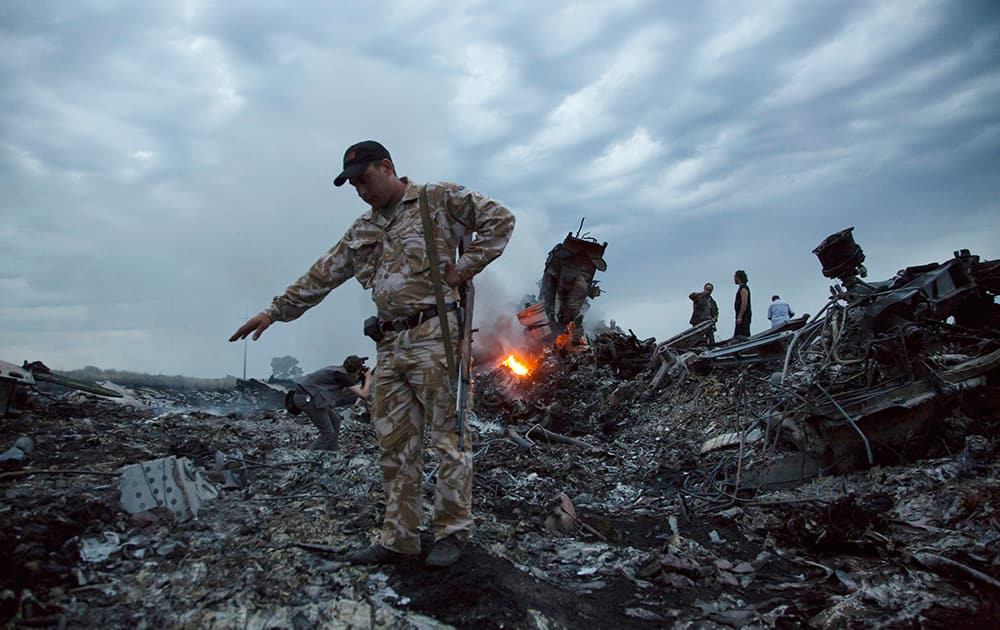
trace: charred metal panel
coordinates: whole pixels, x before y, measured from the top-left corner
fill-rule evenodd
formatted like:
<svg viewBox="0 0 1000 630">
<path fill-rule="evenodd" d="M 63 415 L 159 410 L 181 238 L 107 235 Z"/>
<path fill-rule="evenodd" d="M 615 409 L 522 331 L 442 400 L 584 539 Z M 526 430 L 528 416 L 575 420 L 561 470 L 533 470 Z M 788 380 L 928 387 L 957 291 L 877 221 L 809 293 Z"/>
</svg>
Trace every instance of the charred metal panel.
<svg viewBox="0 0 1000 630">
<path fill-rule="evenodd" d="M 10 404 L 14 397 L 15 389 L 18 384 L 34 384 L 35 380 L 31 372 L 21 367 L 11 363 L 0 361 L 0 417 L 5 416 L 9 410 Z"/>
<path fill-rule="evenodd" d="M 589 238 L 580 238 L 569 233 L 562 243 L 555 246 L 548 254 L 542 279 L 540 283 L 539 300 L 543 305 L 552 333 L 557 335 L 565 332 L 570 323 L 576 323 L 578 330 L 582 324 L 582 314 L 588 299 L 599 296 L 601 291 L 594 279 L 596 271 L 605 271 L 607 267 L 603 257 L 608 242 L 601 243 Z"/>
</svg>

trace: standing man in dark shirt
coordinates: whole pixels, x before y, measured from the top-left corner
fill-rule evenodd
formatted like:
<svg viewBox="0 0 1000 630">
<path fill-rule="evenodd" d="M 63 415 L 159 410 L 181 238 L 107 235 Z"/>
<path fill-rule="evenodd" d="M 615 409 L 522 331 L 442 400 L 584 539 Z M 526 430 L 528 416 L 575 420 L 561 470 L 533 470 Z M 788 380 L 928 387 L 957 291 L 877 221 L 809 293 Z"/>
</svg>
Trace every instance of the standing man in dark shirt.
<svg viewBox="0 0 1000 630">
<path fill-rule="evenodd" d="M 337 451 L 339 447 L 339 434 L 342 422 L 342 418 L 335 408 L 351 404 L 359 399 L 368 400 L 371 385 L 370 370 L 363 364 L 368 358 L 350 354 L 344 361 L 343 366 L 329 366 L 308 374 L 286 396 L 286 407 L 294 416 L 304 411 L 319 431 L 319 437 L 310 445 L 313 450 Z"/>
<path fill-rule="evenodd" d="M 737 270 L 734 275 L 734 283 L 739 287 L 737 291 L 734 304 L 736 317 L 735 324 L 734 338 L 746 338 L 750 336 L 750 326 L 752 315 L 750 290 L 747 283 L 748 279 L 747 273 L 743 270 Z"/>
<path fill-rule="evenodd" d="M 717 322 L 719 313 L 717 303 L 711 296 L 714 286 L 710 283 L 706 283 L 702 291 L 689 294 L 689 298 L 693 303 L 693 311 L 689 323 L 694 326 L 705 321 Z M 714 326 L 706 332 L 704 340 L 711 346 L 715 343 L 714 335 L 715 327 Z"/>
</svg>

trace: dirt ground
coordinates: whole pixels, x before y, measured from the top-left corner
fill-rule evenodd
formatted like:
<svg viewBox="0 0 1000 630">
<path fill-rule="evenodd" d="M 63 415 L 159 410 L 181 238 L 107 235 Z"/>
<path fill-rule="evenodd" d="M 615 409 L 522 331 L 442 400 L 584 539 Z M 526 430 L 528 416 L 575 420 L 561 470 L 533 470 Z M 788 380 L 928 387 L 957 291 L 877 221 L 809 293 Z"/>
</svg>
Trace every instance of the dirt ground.
<svg viewBox="0 0 1000 630">
<path fill-rule="evenodd" d="M 203 628 L 346 628 L 991 627 L 1000 616 L 1000 487 L 995 418 L 967 414 L 960 408 L 939 419 L 941 440 L 914 457 L 843 475 L 824 475 L 794 488 L 744 494 L 710 489 L 733 452 L 698 454 L 704 440 L 732 429 L 767 393 L 733 389 L 733 382 L 767 378 L 766 368 L 733 368 L 685 378 L 665 393 L 643 394 L 649 374 L 627 374 L 608 365 L 552 355 L 528 382 L 514 382 L 503 371 L 480 374 L 476 415 L 475 533 L 459 564 L 434 571 L 417 562 L 387 567 L 354 567 L 338 561 L 339 553 L 368 543 L 384 506 L 371 426 L 355 414 L 345 420 L 340 455 L 308 451 L 314 429 L 283 410 L 263 409 L 244 392 L 131 391 L 119 401 L 67 392 L 22 392 L 13 415 L 0 420 L 5 449 L 21 434 L 33 438 L 36 450 L 25 466 L 0 472 L 0 546 L 6 553 L 0 587 L 0 618 L 8 627 Z M 123 467 L 171 455 L 188 458 L 199 468 L 230 470 L 239 484 L 204 504 L 196 519 L 181 522 L 154 510 L 139 521 L 121 508 L 119 481 Z M 987 455 L 971 463 L 959 455 L 968 434 L 982 436 Z M 577 517 L 564 532 L 550 526 L 568 500 Z M 577 444 L 544 441 L 535 427 L 543 423 Z M 428 518 L 436 462 L 430 456 L 425 463 Z"/>
</svg>

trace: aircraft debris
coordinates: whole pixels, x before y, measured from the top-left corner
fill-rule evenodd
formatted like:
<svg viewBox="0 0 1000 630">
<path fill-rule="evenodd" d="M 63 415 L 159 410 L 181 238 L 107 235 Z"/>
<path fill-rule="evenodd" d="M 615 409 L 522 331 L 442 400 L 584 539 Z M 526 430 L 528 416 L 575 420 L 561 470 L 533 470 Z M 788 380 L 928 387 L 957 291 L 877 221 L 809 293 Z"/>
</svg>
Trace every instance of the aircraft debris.
<svg viewBox="0 0 1000 630">
<path fill-rule="evenodd" d="M 420 563 L 361 568 L 337 561 L 338 552 L 362 544 L 381 516 L 382 486 L 372 425 L 348 413 L 341 432 L 342 458 L 309 451 L 311 427 L 267 402 L 273 394 L 254 385 L 208 392 L 121 388 L 128 405 L 74 391 L 41 396 L 26 386 L 23 411 L 0 420 L 1 434 L 31 436 L 33 468 L 0 472 L 0 537 L 9 570 L 0 576 L 0 621 L 20 626 L 197 627 L 578 627 L 586 625 L 645 628 L 684 626 L 924 627 L 995 624 L 1000 573 L 998 385 L 1000 349 L 994 308 L 997 266 L 960 251 L 953 261 L 908 268 L 884 284 L 860 279 L 861 249 L 841 235 L 820 262 L 841 281 L 825 307 L 793 330 L 777 330 L 768 342 L 717 355 L 696 345 L 665 345 L 611 328 L 594 334 L 572 351 L 512 349 L 477 363 L 473 416 L 477 529 L 457 566 L 430 576 Z M 181 521 L 156 509 L 137 521 L 121 507 L 114 483 L 128 465 L 164 458 L 187 459 L 222 486 L 228 471 L 235 481 L 196 518 Z M 422 482 L 435 483 L 436 462 L 428 458 Z M 650 384 L 667 363 L 681 368 Z"/>
</svg>

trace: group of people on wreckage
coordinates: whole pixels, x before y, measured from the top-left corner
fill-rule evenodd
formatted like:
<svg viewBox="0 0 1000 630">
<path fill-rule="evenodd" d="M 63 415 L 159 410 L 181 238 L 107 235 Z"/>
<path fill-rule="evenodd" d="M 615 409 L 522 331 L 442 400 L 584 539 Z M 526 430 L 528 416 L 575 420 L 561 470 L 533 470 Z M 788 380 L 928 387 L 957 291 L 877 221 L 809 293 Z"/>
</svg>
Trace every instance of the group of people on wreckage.
<svg viewBox="0 0 1000 630">
<path fill-rule="evenodd" d="M 264 310 L 244 323 L 229 340 L 256 339 L 276 321 L 292 321 L 322 301 L 333 290 L 352 277 L 371 292 L 378 314 L 365 323 L 365 334 L 376 342 L 377 362 L 373 369 L 366 366 L 367 357 L 350 355 L 342 363 L 309 374 L 287 393 L 286 406 L 291 413 L 306 413 L 320 433 L 311 448 L 337 452 L 342 418 L 336 409 L 357 400 L 368 409 L 379 447 L 385 502 L 383 521 L 375 542 L 344 554 L 342 559 L 353 564 L 385 564 L 421 559 L 429 567 L 448 567 L 459 561 L 473 526 L 471 502 L 473 471 L 471 440 L 461 438 L 467 428 L 465 414 L 455 412 L 462 388 L 454 386 L 460 372 L 450 331 L 461 331 L 466 310 L 461 307 L 473 277 L 502 254 L 514 230 L 515 217 L 507 207 L 483 194 L 448 181 L 420 185 L 399 174 L 387 148 L 370 139 L 350 146 L 344 154 L 342 172 L 333 180 L 337 188 L 348 182 L 370 208 L 359 216 L 337 242 Z M 423 449 L 425 428 L 439 457 L 434 500 L 433 543 L 427 555 L 422 555 L 420 531 L 422 509 Z M 745 270 L 734 273 L 737 288 L 735 337 L 748 337 L 751 317 L 750 294 Z M 711 296 L 713 285 L 705 284 L 703 291 L 690 294 L 695 309 L 690 322 L 718 321 L 718 307 Z M 775 295 L 768 316 L 776 326 L 794 315 Z M 706 339 L 714 344 L 714 324 Z"/>
<path fill-rule="evenodd" d="M 712 295 L 714 288 L 713 283 L 706 283 L 701 291 L 690 293 L 689 298 L 693 304 L 693 310 L 689 323 L 693 326 L 709 321 L 713 324 L 705 333 L 704 341 L 710 346 L 715 344 L 715 325 L 718 321 L 719 313 L 718 307 Z M 735 319 L 734 340 L 741 340 L 750 337 L 750 325 L 752 317 L 751 298 L 747 272 L 741 269 L 734 272 L 733 282 L 738 286 L 734 302 Z M 776 328 L 784 324 L 795 315 L 788 303 L 775 294 L 771 299 L 767 317 L 771 322 L 771 327 Z"/>
</svg>

